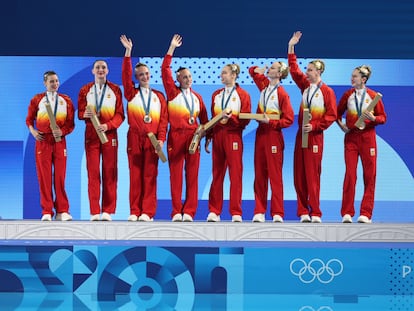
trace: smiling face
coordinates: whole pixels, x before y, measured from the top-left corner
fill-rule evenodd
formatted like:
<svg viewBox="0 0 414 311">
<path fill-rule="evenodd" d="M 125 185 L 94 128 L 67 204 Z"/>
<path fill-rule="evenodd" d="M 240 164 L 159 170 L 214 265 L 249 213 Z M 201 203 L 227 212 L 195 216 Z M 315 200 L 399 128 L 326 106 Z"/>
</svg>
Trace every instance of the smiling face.
<svg viewBox="0 0 414 311">
<path fill-rule="evenodd" d="M 57 92 L 57 91 L 59 87 L 59 81 L 58 76 L 54 73 L 50 73 L 52 74 L 46 74 L 44 80 L 44 84 L 48 92 Z"/>
<path fill-rule="evenodd" d="M 310 63 L 309 63 L 307 68 L 306 73 L 307 78 L 310 83 L 318 83 L 320 80 L 321 75 L 321 71 L 316 68 L 314 64 Z"/>
<path fill-rule="evenodd" d="M 179 83 L 181 88 L 186 89 L 191 88 L 192 83 L 193 81 L 191 73 L 188 69 L 181 69 L 177 74 L 177 80 Z"/>
<path fill-rule="evenodd" d="M 237 72 L 233 71 L 229 65 L 227 65 L 223 67 L 220 77 L 221 77 L 221 81 L 224 85 L 228 86 L 232 86 L 234 85 L 237 78 Z"/>
<path fill-rule="evenodd" d="M 275 62 L 268 68 L 267 73 L 267 77 L 271 79 L 274 79 L 279 78 L 280 74 L 280 64 L 277 62 Z"/>
<path fill-rule="evenodd" d="M 367 79 L 365 78 L 367 77 L 362 77 L 362 75 L 360 71 L 356 69 L 352 72 L 351 79 L 351 83 L 354 88 L 359 89 L 363 88 L 365 85 Z"/>
<path fill-rule="evenodd" d="M 106 80 L 106 78 L 109 72 L 108 66 L 106 62 L 101 60 L 99 60 L 95 62 L 93 66 L 92 72 L 95 77 L 95 82 L 105 82 Z"/>
<path fill-rule="evenodd" d="M 135 69 L 135 77 L 137 80 L 140 86 L 147 88 L 149 88 L 150 80 L 150 73 L 149 68 L 145 65 L 142 64 L 142 65 L 137 66 Z"/>
</svg>

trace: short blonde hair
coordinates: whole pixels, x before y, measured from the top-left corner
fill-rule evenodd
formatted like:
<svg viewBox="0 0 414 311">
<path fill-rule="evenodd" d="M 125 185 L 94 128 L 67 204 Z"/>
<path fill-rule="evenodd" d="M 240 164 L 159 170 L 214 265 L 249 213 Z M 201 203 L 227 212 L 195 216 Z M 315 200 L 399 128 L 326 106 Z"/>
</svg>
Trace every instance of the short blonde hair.
<svg viewBox="0 0 414 311">
<path fill-rule="evenodd" d="M 317 59 L 312 61 L 309 63 L 314 65 L 316 69 L 321 71 L 321 75 L 323 73 L 325 69 L 325 65 L 323 61 L 319 59 Z"/>
<path fill-rule="evenodd" d="M 231 72 L 236 74 L 236 77 L 238 77 L 240 73 L 240 66 L 237 64 L 227 64 L 226 67 L 229 67 L 231 71 Z"/>
<path fill-rule="evenodd" d="M 281 61 L 278 61 L 278 62 L 280 66 L 280 70 L 278 71 L 282 74 L 281 75 L 280 79 L 284 79 L 288 76 L 289 72 L 289 68 L 287 64 Z"/>
<path fill-rule="evenodd" d="M 371 68 L 369 65 L 362 65 L 355 68 L 355 69 L 359 71 L 362 77 L 366 77 L 367 82 L 370 77 L 371 73 L 372 73 Z"/>
</svg>

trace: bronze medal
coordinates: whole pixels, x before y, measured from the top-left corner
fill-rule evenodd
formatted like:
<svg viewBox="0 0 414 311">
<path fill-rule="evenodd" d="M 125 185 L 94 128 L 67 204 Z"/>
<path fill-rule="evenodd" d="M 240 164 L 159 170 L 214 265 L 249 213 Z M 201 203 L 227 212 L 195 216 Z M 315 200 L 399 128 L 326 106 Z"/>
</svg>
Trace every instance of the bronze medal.
<svg viewBox="0 0 414 311">
<path fill-rule="evenodd" d="M 145 115 L 144 118 L 144 122 L 147 123 L 151 123 L 152 120 L 150 116 L 149 115 Z"/>
</svg>

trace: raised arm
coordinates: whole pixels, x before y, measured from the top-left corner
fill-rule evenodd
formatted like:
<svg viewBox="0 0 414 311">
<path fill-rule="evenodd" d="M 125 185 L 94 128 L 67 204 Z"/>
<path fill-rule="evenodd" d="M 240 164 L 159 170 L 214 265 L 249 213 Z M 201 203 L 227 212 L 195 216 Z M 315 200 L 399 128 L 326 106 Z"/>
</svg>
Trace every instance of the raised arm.
<svg viewBox="0 0 414 311">
<path fill-rule="evenodd" d="M 120 40 L 121 44 L 125 47 L 125 51 L 124 58 L 122 64 L 122 82 L 124 89 L 124 96 L 128 101 L 132 100 L 136 93 L 135 85 L 132 79 L 133 74 L 132 70 L 132 66 L 131 55 L 133 44 L 132 40 L 124 35 L 121 35 Z"/>
<path fill-rule="evenodd" d="M 256 85 L 259 89 L 261 91 L 268 86 L 270 82 L 268 78 L 265 75 L 265 73 L 268 67 L 267 66 L 261 67 L 255 66 L 253 66 L 249 68 L 249 73 L 253 80 Z"/>
<path fill-rule="evenodd" d="M 124 56 L 127 57 L 131 57 L 131 53 L 133 45 L 133 43 L 131 39 L 126 37 L 125 35 L 121 35 L 120 40 L 125 49 L 125 53 Z"/>
<path fill-rule="evenodd" d="M 175 34 L 172 39 L 168 50 L 167 53 L 167 55 L 171 55 L 172 56 L 176 48 L 181 46 L 182 44 L 182 37 L 180 35 L 176 34 Z"/>
<path fill-rule="evenodd" d="M 302 35 L 303 34 L 299 31 L 295 31 L 288 43 L 288 54 L 295 54 L 295 50 L 294 49 L 295 45 L 299 42 Z"/>
<path fill-rule="evenodd" d="M 173 54 L 176 48 L 182 45 L 182 38 L 179 34 L 175 34 L 172 39 L 168 50 L 163 60 L 161 67 L 161 76 L 164 87 L 167 97 L 167 101 L 173 99 L 177 94 L 177 87 L 175 84 L 171 68 L 171 65 Z"/>
<path fill-rule="evenodd" d="M 288 60 L 289 70 L 292 78 L 296 84 L 301 90 L 302 94 L 309 85 L 309 82 L 306 76 L 301 70 L 297 62 L 297 57 L 295 53 L 294 47 L 299 41 L 302 35 L 303 34 L 299 31 L 295 31 L 288 43 Z"/>
</svg>

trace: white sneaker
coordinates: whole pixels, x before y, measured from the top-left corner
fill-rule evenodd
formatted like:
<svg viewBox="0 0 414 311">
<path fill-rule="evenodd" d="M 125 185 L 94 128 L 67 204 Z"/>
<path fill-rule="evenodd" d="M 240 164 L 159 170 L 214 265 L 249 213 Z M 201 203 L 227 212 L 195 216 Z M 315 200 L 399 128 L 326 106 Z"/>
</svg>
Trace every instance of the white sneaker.
<svg viewBox="0 0 414 311">
<path fill-rule="evenodd" d="M 256 213 L 258 214 L 255 214 L 252 220 L 252 222 L 256 222 L 263 223 L 265 222 L 265 214 L 261 213 Z"/>
<path fill-rule="evenodd" d="M 138 217 L 136 215 L 132 214 L 128 217 L 128 219 L 127 220 L 132 222 L 136 222 L 138 219 Z"/>
<path fill-rule="evenodd" d="M 176 214 L 172 217 L 172 222 L 180 222 L 184 219 L 183 218 L 182 214 L 178 213 Z"/>
<path fill-rule="evenodd" d="M 109 213 L 105 212 L 103 212 L 102 215 L 101 220 L 104 221 L 112 221 L 111 215 Z"/>
<path fill-rule="evenodd" d="M 352 218 L 349 214 L 345 214 L 342 219 L 342 223 L 352 223 L 353 221 L 352 222 Z"/>
<path fill-rule="evenodd" d="M 362 215 L 358 217 L 358 223 L 373 223 L 371 222 L 373 221 L 366 216 Z"/>
<path fill-rule="evenodd" d="M 208 215 L 207 220 L 207 222 L 219 222 L 220 220 L 220 216 L 212 212 L 211 211 Z"/>
<path fill-rule="evenodd" d="M 140 215 L 138 219 L 138 221 L 149 222 L 149 221 L 153 221 L 153 218 L 151 218 L 146 214 L 144 213 Z"/>
<path fill-rule="evenodd" d="M 193 222 L 193 217 L 191 215 L 184 213 L 182 218 L 184 222 Z"/>
<path fill-rule="evenodd" d="M 91 215 L 90 220 L 91 221 L 99 221 L 100 219 L 100 214 L 93 214 L 95 215 Z"/>
<path fill-rule="evenodd" d="M 52 216 L 49 214 L 44 214 L 41 219 L 41 221 L 52 221 Z"/>
<path fill-rule="evenodd" d="M 303 223 L 307 223 L 311 222 L 311 219 L 309 215 L 305 214 L 303 215 L 301 215 L 300 218 L 300 222 Z"/>
<path fill-rule="evenodd" d="M 275 214 L 273 217 L 273 222 L 283 223 L 283 218 L 279 215 Z"/>
<path fill-rule="evenodd" d="M 322 222 L 321 217 L 317 216 L 312 216 L 311 218 L 311 222 L 314 223 L 320 223 Z"/>
<path fill-rule="evenodd" d="M 72 220 L 72 216 L 68 213 L 66 212 L 62 212 L 64 213 L 57 214 L 55 219 L 57 220 L 64 221 L 70 221 Z"/>
<path fill-rule="evenodd" d="M 232 218 L 232 222 L 242 222 L 242 216 L 238 215 L 233 215 Z"/>
</svg>

